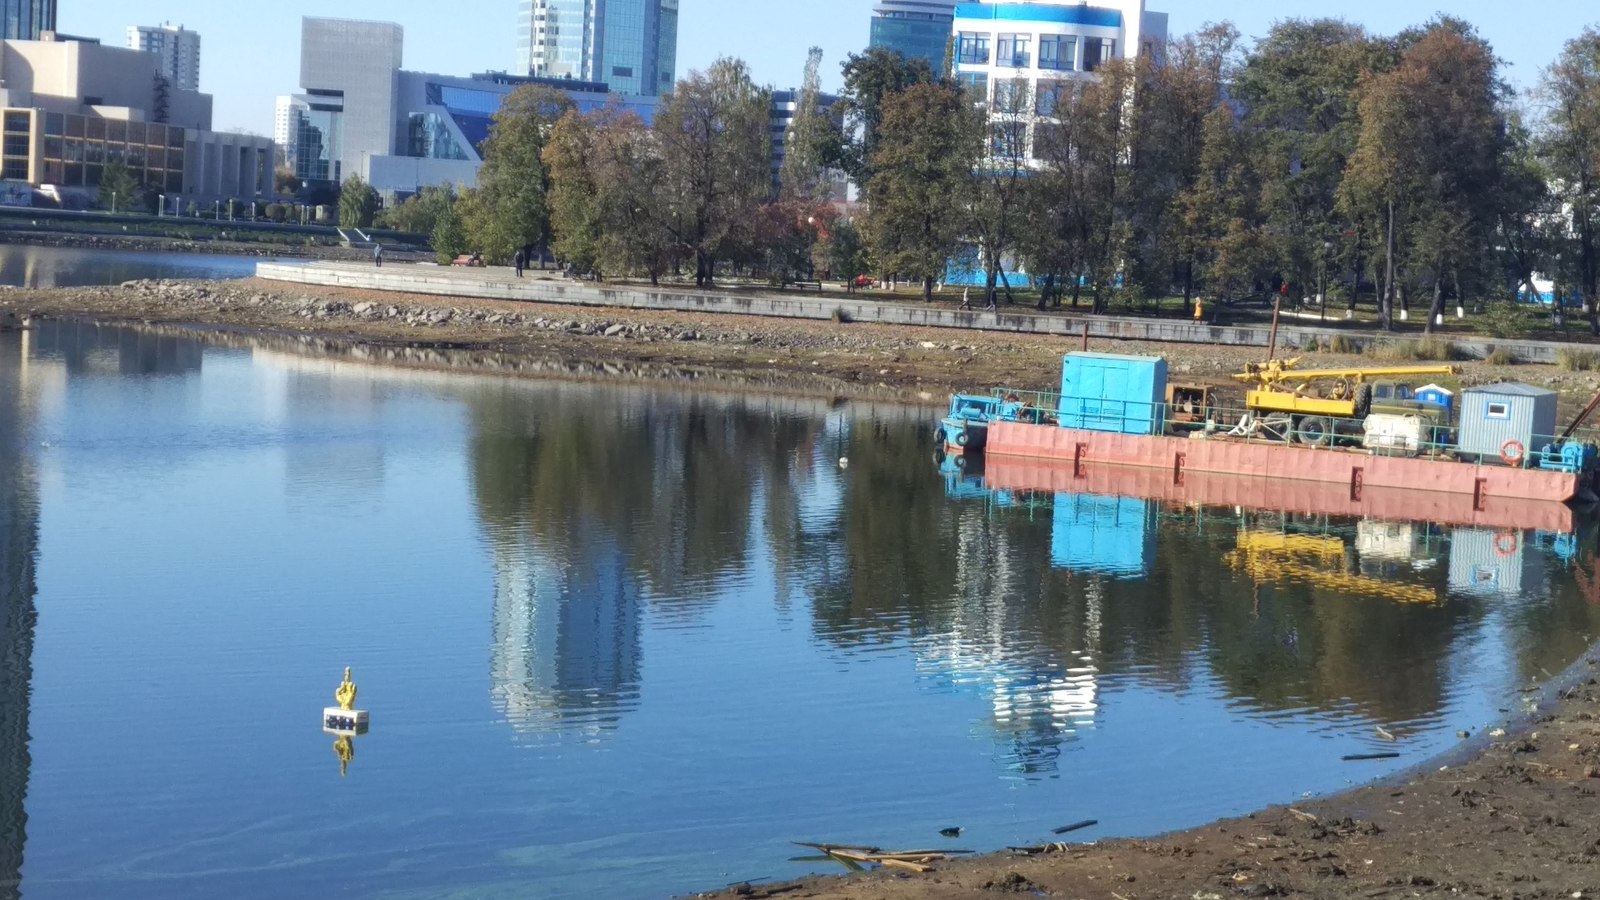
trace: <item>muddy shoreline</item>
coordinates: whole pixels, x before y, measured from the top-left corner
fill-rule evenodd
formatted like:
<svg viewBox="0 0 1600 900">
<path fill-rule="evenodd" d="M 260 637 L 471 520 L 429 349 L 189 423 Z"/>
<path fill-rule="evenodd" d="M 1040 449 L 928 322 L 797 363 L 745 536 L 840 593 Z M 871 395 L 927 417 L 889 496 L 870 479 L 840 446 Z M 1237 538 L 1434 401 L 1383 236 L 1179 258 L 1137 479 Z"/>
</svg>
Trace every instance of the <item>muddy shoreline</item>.
<svg viewBox="0 0 1600 900">
<path fill-rule="evenodd" d="M 1600 660 L 1593 647 L 1565 678 L 1550 682 L 1543 706 L 1508 706 L 1506 733 L 1469 735 L 1457 752 L 1379 784 L 1149 840 L 1115 840 L 1026 857 L 996 854 L 939 865 L 926 875 L 892 871 L 728 888 L 717 895 L 824 898 L 982 897 L 1002 893 L 1132 900 L 1146 898 L 1483 896 L 1488 897 L 1600 897 Z M 0 292 L 0 324 L 54 316 L 209 335 L 214 341 L 366 363 L 520 377 L 631 381 L 938 406 L 950 391 L 999 384 L 1048 390 L 1059 374 L 1060 356 L 1077 341 L 939 329 L 567 307 L 245 282 L 137 282 L 117 287 Z M 1221 384 L 1259 350 L 1096 341 L 1092 349 L 1165 354 L 1176 376 Z M 1493 367 L 1468 362 L 1462 381 L 1522 380 L 1562 390 L 1564 406 L 1580 405 L 1600 386 L 1600 373 L 1563 373 L 1550 366 Z M 1311 365 L 1360 365 L 1361 358 L 1317 353 Z"/>
</svg>

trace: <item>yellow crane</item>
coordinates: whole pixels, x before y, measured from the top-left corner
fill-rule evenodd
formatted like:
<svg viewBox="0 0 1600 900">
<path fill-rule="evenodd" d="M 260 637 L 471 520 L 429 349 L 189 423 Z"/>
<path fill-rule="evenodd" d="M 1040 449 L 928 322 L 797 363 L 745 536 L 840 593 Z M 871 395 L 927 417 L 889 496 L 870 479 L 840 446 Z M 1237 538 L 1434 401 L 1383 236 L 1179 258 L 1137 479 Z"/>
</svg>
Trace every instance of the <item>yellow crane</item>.
<svg viewBox="0 0 1600 900">
<path fill-rule="evenodd" d="M 1242 528 L 1237 537 L 1237 549 L 1224 557 L 1230 565 L 1249 576 L 1257 583 L 1297 582 L 1348 594 L 1374 596 L 1402 603 L 1419 604 L 1435 604 L 1439 602 L 1438 592 L 1427 587 L 1377 578 L 1354 571 L 1347 557 L 1345 541 L 1339 538 L 1278 533 Z"/>
<path fill-rule="evenodd" d="M 1293 436 L 1307 444 L 1320 445 L 1331 441 L 1339 420 L 1362 419 L 1368 414 L 1372 398 L 1371 382 L 1375 379 L 1403 379 L 1457 374 L 1458 368 L 1448 365 L 1373 367 L 1338 369 L 1299 369 L 1299 357 L 1247 364 L 1245 372 L 1233 375 L 1234 380 L 1255 386 L 1246 392 L 1245 408 L 1259 420 L 1259 430 L 1269 436 L 1285 440 Z"/>
</svg>

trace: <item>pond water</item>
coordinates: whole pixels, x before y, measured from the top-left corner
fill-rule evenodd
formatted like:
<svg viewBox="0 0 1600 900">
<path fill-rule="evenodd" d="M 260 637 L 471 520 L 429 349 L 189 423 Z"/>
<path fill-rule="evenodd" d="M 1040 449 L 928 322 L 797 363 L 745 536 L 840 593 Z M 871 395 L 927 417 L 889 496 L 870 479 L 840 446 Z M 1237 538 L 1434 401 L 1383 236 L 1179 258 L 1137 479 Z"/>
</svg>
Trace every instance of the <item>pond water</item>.
<svg viewBox="0 0 1600 900">
<path fill-rule="evenodd" d="M 1078 838 L 1155 834 L 1398 771 L 1459 743 L 1454 733 L 1505 719 L 1528 687 L 1579 658 L 1600 620 L 1575 583 L 1591 566 L 1593 535 L 1487 531 L 1161 505 L 1137 499 L 995 491 L 930 459 L 926 411 L 633 386 L 542 382 L 396 370 L 123 328 L 49 324 L 0 337 L 0 882 L 22 897 L 657 897 L 831 869 L 796 857 L 793 839 L 987 849 L 1049 840 L 1052 827 L 1097 818 Z M 373 720 L 344 770 L 318 718 L 348 665 Z M 1349 763 L 1341 755 L 1394 749 L 1399 760 Z"/>
<path fill-rule="evenodd" d="M 0 285 L 41 289 L 117 284 L 138 279 L 230 279 L 254 277 L 257 257 L 216 254 L 191 254 L 156 251 L 129 251 L 0 244 Z"/>
</svg>

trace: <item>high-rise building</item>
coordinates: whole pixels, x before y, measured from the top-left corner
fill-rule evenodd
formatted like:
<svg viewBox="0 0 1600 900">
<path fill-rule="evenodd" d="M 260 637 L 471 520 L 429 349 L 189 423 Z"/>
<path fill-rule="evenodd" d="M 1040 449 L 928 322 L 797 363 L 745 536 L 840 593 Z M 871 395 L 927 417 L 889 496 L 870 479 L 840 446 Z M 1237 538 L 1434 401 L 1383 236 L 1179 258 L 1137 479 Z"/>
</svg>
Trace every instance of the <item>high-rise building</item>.
<svg viewBox="0 0 1600 900">
<path fill-rule="evenodd" d="M 538 77 L 567 78 L 606 84 L 612 92 L 657 97 L 671 88 L 675 77 L 678 0 L 519 0 L 518 71 Z"/>
<path fill-rule="evenodd" d="M 897 51 L 909 59 L 918 58 L 925 59 L 936 72 L 942 70 L 946 62 L 945 58 L 952 31 L 956 0 L 880 0 L 875 5 L 871 25 L 869 45 Z"/>
<path fill-rule="evenodd" d="M 309 109 L 303 98 L 290 95 L 283 95 L 276 98 L 274 122 L 273 140 L 279 156 L 277 164 L 293 171 L 296 167 L 296 139 L 298 135 L 300 116 Z"/>
<path fill-rule="evenodd" d="M 199 90 L 201 35 L 182 26 L 163 25 L 159 26 L 129 26 L 127 30 L 128 48 L 152 54 L 158 57 L 160 70 L 174 86 L 184 90 Z"/>
<path fill-rule="evenodd" d="M 3 33 L 0 37 L 7 40 L 38 40 L 44 32 L 56 30 L 56 0 L 0 0 L 0 11 L 3 15 Z"/>
<path fill-rule="evenodd" d="M 395 23 L 306 17 L 302 24 L 300 83 L 306 108 L 299 118 L 296 145 L 296 174 L 304 180 L 341 182 L 355 173 L 368 180 L 370 159 L 390 154 L 396 136 L 396 97 L 403 52 L 403 28 Z"/>
</svg>

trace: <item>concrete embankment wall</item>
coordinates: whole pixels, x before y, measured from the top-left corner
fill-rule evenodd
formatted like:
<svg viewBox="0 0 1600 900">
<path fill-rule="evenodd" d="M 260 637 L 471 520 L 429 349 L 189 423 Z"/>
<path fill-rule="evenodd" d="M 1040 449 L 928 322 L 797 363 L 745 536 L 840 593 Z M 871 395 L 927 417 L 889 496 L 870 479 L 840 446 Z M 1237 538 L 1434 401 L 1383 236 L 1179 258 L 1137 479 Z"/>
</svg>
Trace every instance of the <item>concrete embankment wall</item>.
<svg viewBox="0 0 1600 900">
<path fill-rule="evenodd" d="M 819 320 L 829 320 L 840 314 L 861 322 L 1080 338 L 1086 323 L 1092 338 L 1163 342 L 1267 347 L 1271 329 L 1261 326 L 1215 326 L 1188 321 L 1106 316 L 1073 316 L 1030 312 L 962 310 L 946 305 L 901 300 L 851 299 L 808 297 L 801 294 L 734 294 L 636 286 L 617 286 L 535 277 L 517 279 L 500 270 L 391 265 L 383 268 L 341 263 L 296 264 L 263 262 L 257 265 L 259 277 L 279 281 L 357 289 L 598 307 L 629 308 Z M 1507 349 L 1523 362 L 1552 363 L 1562 343 L 1451 337 L 1451 341 L 1465 357 L 1484 358 L 1497 349 Z M 1280 327 L 1279 346 L 1288 355 L 1311 339 L 1328 340 L 1340 334 L 1358 345 L 1395 336 L 1285 323 Z"/>
</svg>

